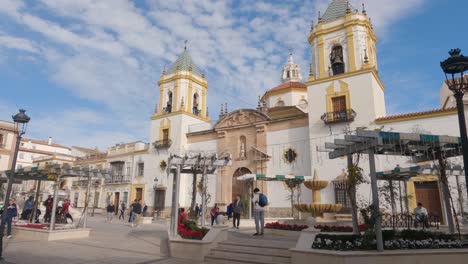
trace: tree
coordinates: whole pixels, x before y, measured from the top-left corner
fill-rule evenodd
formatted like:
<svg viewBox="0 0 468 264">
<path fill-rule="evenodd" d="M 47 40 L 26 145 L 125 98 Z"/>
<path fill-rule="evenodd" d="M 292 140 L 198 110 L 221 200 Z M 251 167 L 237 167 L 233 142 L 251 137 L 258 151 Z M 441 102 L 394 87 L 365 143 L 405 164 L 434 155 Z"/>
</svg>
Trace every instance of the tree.
<svg viewBox="0 0 468 264">
<path fill-rule="evenodd" d="M 359 167 L 360 153 L 355 155 L 356 157 L 353 163 L 353 156 L 348 154 L 348 163 L 346 183 L 346 191 L 349 197 L 351 205 L 351 209 L 353 226 L 353 234 L 359 234 L 358 211 L 356 192 L 358 186 L 361 184 L 366 182 L 365 178 L 363 174 L 363 169 Z"/>
</svg>

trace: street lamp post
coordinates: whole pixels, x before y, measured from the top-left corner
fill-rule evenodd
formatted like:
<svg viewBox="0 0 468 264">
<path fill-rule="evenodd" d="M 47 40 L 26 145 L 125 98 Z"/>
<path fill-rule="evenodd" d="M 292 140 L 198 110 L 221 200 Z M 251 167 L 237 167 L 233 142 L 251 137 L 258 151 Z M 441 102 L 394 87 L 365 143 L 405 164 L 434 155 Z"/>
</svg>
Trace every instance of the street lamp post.
<svg viewBox="0 0 468 264">
<path fill-rule="evenodd" d="M 159 215 L 157 211 L 156 211 L 157 199 L 157 195 L 158 181 L 157 177 L 155 177 L 154 182 L 153 188 L 154 192 L 154 198 L 153 209 L 154 213 L 156 213 L 156 216 L 158 219 Z"/>
<path fill-rule="evenodd" d="M 467 76 L 464 76 L 464 72 L 468 70 L 468 57 L 463 56 L 460 49 L 453 49 L 449 51 L 450 57 L 444 61 L 440 63 L 441 67 L 445 74 L 446 78 L 446 83 L 449 89 L 453 92 L 456 99 L 456 103 L 458 114 L 459 125 L 462 148 L 463 156 L 464 167 L 466 187 L 468 192 L 468 142 L 465 117 L 464 110 L 463 98 L 465 93 L 468 89 L 468 80 Z"/>
<path fill-rule="evenodd" d="M 3 241 L 4 233 L 6 218 L 6 211 L 7 211 L 5 206 L 8 202 L 11 194 L 15 171 L 17 159 L 20 143 L 22 137 L 26 132 L 27 125 L 31 118 L 24 113 L 27 112 L 23 109 L 20 109 L 18 114 L 12 116 L 15 125 L 15 129 L 17 133 L 16 140 L 16 144 L 11 167 L 11 172 L 9 175 L 6 194 L 4 200 L 4 209 L 1 217 L 0 234 L 0 259 L 3 258 Z"/>
<path fill-rule="evenodd" d="M 94 195 L 93 200 L 94 198 L 92 212 L 91 216 L 94 217 L 95 209 L 96 205 L 96 201 L 97 189 L 99 186 L 100 183 L 97 179 L 94 183 Z"/>
</svg>

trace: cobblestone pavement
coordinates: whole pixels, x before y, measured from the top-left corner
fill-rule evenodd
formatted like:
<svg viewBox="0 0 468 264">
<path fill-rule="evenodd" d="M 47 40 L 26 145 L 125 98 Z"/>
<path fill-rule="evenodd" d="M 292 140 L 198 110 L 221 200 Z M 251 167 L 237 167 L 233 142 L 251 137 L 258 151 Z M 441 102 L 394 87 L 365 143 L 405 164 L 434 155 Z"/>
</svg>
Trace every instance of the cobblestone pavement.
<svg viewBox="0 0 468 264">
<path fill-rule="evenodd" d="M 83 263 L 118 264 L 187 264 L 190 262 L 174 259 L 168 259 L 167 235 L 165 223 L 155 223 L 132 228 L 126 222 L 116 221 L 110 224 L 104 221 L 105 217 L 100 215 L 88 218 L 88 226 L 92 228 L 91 236 L 87 239 L 76 239 L 48 242 L 19 240 L 14 237 L 11 239 L 5 239 L 4 259 L 0 263 L 29 264 L 38 264 L 42 263 L 53 264 L 85 264 Z M 196 264 L 192 260 L 189 264 Z"/>
</svg>

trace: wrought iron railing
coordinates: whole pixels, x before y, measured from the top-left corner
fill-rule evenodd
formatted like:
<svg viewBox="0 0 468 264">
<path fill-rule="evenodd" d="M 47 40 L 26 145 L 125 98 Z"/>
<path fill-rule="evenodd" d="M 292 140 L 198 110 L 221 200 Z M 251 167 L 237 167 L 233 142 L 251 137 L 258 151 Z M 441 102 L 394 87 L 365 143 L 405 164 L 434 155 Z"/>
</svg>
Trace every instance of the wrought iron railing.
<svg viewBox="0 0 468 264">
<path fill-rule="evenodd" d="M 338 123 L 343 122 L 348 122 L 353 121 L 356 116 L 356 112 L 352 109 L 346 109 L 348 110 L 341 111 L 329 112 L 325 113 L 321 116 L 321 120 L 326 124 Z"/>
<path fill-rule="evenodd" d="M 72 187 L 83 187 L 87 186 L 88 182 L 88 180 L 76 180 L 78 181 L 73 181 L 72 183 Z"/>
<path fill-rule="evenodd" d="M 415 218 L 414 214 L 405 214 L 407 213 L 401 214 L 383 214 L 381 222 L 382 227 L 395 229 L 400 228 L 406 228 L 408 229 L 417 227 L 426 228 L 435 227 L 438 231 L 441 220 L 439 216 L 434 214 L 428 214 L 426 219 L 420 219 L 416 220 L 416 226 L 415 223 Z"/>
<path fill-rule="evenodd" d="M 169 148 L 171 146 L 172 142 L 172 140 L 170 139 L 164 139 L 162 140 L 158 140 L 153 143 L 153 146 L 157 149 L 165 148 Z"/>
<path fill-rule="evenodd" d="M 115 175 L 108 178 L 105 178 L 105 184 L 115 184 L 130 183 L 131 181 L 131 177 L 127 175 Z"/>
</svg>

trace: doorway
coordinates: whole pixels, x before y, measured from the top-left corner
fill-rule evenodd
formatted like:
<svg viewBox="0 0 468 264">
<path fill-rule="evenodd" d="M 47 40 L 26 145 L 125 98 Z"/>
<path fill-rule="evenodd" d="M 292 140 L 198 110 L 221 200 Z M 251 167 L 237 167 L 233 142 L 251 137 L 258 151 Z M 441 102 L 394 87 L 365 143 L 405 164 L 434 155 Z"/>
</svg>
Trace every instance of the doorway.
<svg viewBox="0 0 468 264">
<path fill-rule="evenodd" d="M 143 192 L 143 188 L 136 188 L 136 194 L 135 199 L 138 201 L 142 200 Z"/>
<path fill-rule="evenodd" d="M 242 167 L 236 170 L 233 175 L 232 180 L 232 197 L 231 201 L 235 199 L 236 195 L 240 195 L 242 203 L 243 203 L 244 207 L 243 217 L 247 217 L 250 216 L 249 211 L 249 209 L 252 210 L 251 205 L 250 207 L 251 201 L 251 195 L 250 197 L 251 192 L 252 182 L 246 181 L 241 181 L 237 179 L 237 178 L 246 174 L 251 174 L 251 172 L 248 168 Z"/>
<path fill-rule="evenodd" d="M 155 193 L 155 200 L 154 204 L 155 210 L 159 212 L 164 211 L 165 207 L 165 203 L 166 189 L 157 189 Z"/>
<path fill-rule="evenodd" d="M 115 210 L 114 214 L 117 215 L 118 213 L 120 202 L 120 194 L 119 192 L 115 192 L 114 197 L 114 202 Z"/>
<path fill-rule="evenodd" d="M 441 198 L 437 182 L 435 181 L 429 181 L 425 182 L 416 182 L 414 183 L 416 195 L 416 203 L 422 203 L 425 208 L 427 209 L 428 213 L 439 217 L 440 220 L 443 224 L 443 216 L 441 202 Z"/>
</svg>

